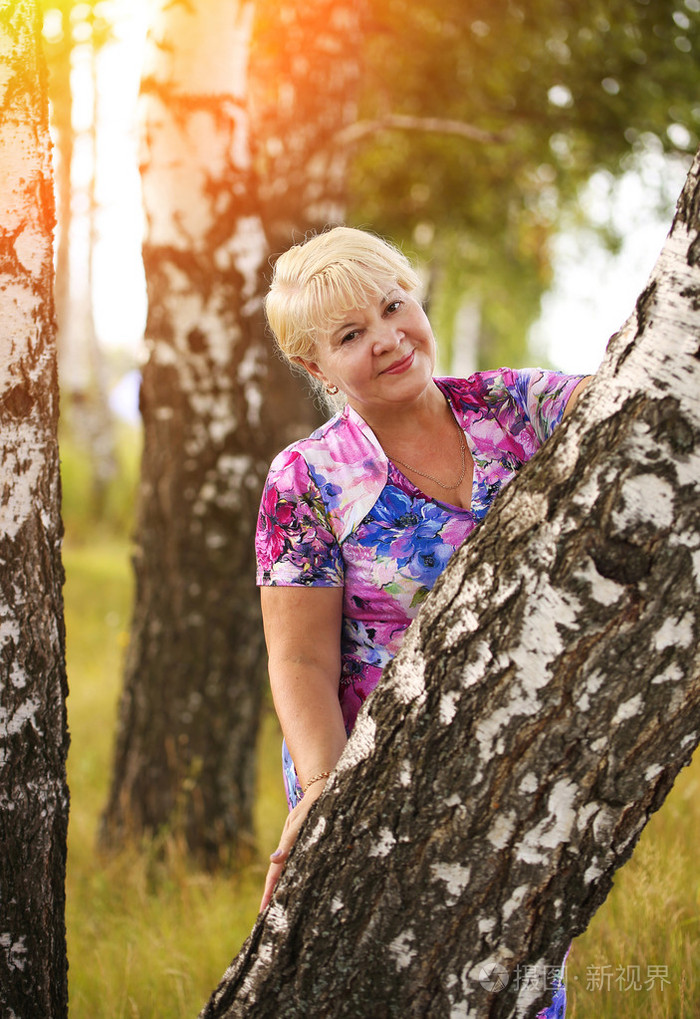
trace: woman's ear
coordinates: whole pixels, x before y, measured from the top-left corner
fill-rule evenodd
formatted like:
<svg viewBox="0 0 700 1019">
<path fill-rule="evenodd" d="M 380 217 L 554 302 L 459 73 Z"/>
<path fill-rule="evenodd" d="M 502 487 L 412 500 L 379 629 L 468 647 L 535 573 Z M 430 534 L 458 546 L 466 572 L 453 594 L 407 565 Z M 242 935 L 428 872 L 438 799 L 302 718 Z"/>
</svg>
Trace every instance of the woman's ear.
<svg viewBox="0 0 700 1019">
<path fill-rule="evenodd" d="M 297 356 L 292 358 L 293 363 L 301 367 L 310 375 L 318 380 L 323 384 L 326 385 L 329 381 L 322 371 L 317 363 L 305 359 Z"/>
</svg>

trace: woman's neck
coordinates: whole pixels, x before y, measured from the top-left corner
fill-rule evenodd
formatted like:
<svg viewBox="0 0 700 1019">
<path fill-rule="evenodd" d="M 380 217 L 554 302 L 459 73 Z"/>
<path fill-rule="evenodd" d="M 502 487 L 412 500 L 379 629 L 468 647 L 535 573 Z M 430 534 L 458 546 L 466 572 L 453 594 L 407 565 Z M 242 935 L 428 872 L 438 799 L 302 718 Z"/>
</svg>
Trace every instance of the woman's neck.
<svg viewBox="0 0 700 1019">
<path fill-rule="evenodd" d="M 391 406 L 387 408 L 375 408 L 353 407 L 367 423 L 385 450 L 413 444 L 422 436 L 424 437 L 444 425 L 451 418 L 451 411 L 443 393 L 433 381 L 415 401 Z"/>
</svg>

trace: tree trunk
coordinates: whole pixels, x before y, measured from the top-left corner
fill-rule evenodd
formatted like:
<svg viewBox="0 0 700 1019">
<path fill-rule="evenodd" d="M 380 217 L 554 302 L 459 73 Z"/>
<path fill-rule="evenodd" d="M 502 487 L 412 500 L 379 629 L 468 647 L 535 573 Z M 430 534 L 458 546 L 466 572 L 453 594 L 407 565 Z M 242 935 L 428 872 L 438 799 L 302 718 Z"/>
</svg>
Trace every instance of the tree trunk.
<svg viewBox="0 0 700 1019">
<path fill-rule="evenodd" d="M 67 387 L 62 384 L 62 394 L 70 400 L 69 416 L 72 432 L 88 463 L 91 477 L 92 518 L 99 521 L 104 517 L 109 486 L 116 478 L 118 471 L 116 454 L 114 420 L 109 402 L 108 365 L 96 331 L 93 289 L 93 259 L 98 236 L 97 232 L 98 139 L 100 116 L 98 68 L 97 61 L 100 43 L 97 33 L 94 9 L 90 9 L 84 18 L 91 30 L 90 40 L 80 45 L 89 53 L 89 93 L 91 97 L 91 118 L 89 126 L 78 140 L 83 149 L 84 158 L 89 151 L 90 173 L 82 188 L 86 208 L 73 222 L 77 242 L 73 246 L 81 256 L 81 272 L 76 272 L 68 319 L 69 341 L 77 385 Z M 88 69 L 82 67 L 82 85 L 87 85 Z"/>
<path fill-rule="evenodd" d="M 255 128 L 253 140 L 261 206 L 271 253 L 279 253 L 309 232 L 344 220 L 347 203 L 347 171 L 351 148 L 338 142 L 340 135 L 356 124 L 361 66 L 362 44 L 366 28 L 367 0 L 281 0 L 276 5 L 260 4 L 256 24 L 256 61 L 251 73 L 251 103 Z"/>
<path fill-rule="evenodd" d="M 102 843 L 118 844 L 130 836 L 172 828 L 185 837 L 187 847 L 206 867 L 225 861 L 250 835 L 255 774 L 254 755 L 261 693 L 260 668 L 262 641 L 254 587 L 253 526 L 268 456 L 261 391 L 265 367 L 259 269 L 266 250 L 260 220 L 253 210 L 245 88 L 252 5 L 162 2 L 150 41 L 149 63 L 142 85 L 145 130 L 142 175 L 147 223 L 144 257 L 149 299 L 147 330 L 148 361 L 143 372 L 141 403 L 145 433 L 135 565 L 137 586 L 111 793 L 103 824 Z"/>
<path fill-rule="evenodd" d="M 551 999 L 547 977 L 608 894 L 614 872 L 628 858 L 649 815 L 659 807 L 700 738 L 700 521 L 698 490 L 700 479 L 700 159 L 695 160 L 664 250 L 632 317 L 612 342 L 599 376 L 578 410 L 495 503 L 483 525 L 456 555 L 411 628 L 395 661 L 364 710 L 328 788 L 310 813 L 272 902 L 201 1016 L 235 1017 L 361 1016 L 530 1017 Z"/>
<path fill-rule="evenodd" d="M 94 6 L 81 13 L 81 28 L 89 27 L 92 35 L 87 43 L 76 43 L 74 35 L 77 3 L 62 0 L 53 7 L 61 13 L 61 36 L 51 40 L 46 47 L 49 70 L 49 93 L 52 125 L 55 130 L 55 178 L 58 226 L 56 249 L 56 276 L 55 299 L 58 328 L 57 346 L 64 420 L 88 461 L 92 483 L 92 514 L 97 520 L 103 516 L 108 485 L 117 476 L 114 424 L 109 406 L 104 354 L 100 348 L 94 322 L 92 261 L 96 237 L 96 203 L 98 104 L 96 56 L 102 41 L 97 34 Z M 91 58 L 89 87 L 92 99 L 92 117 L 89 129 L 76 136 L 73 124 L 73 93 L 86 88 L 86 69 L 73 56 L 88 46 Z M 78 163 L 84 162 L 89 147 L 89 179 L 83 186 L 81 196 L 87 200 L 87 208 L 72 214 L 82 190 L 74 186 L 73 174 L 74 152 Z"/>
<path fill-rule="evenodd" d="M 67 971 L 64 912 L 68 796 L 65 767 L 68 742 L 65 707 L 66 688 L 62 585 L 59 463 L 56 434 L 58 408 L 52 242 L 54 215 L 45 67 L 40 48 L 40 22 L 36 2 L 18 0 L 0 13 L 0 178 L 3 190 L 0 211 L 0 443 L 3 453 L 3 477 L 0 504 L 0 876 L 0 1010 L 5 1017 L 58 1019 L 67 1015 Z"/>
<path fill-rule="evenodd" d="M 262 485 L 272 456 L 291 440 L 311 431 L 317 414 L 274 352 L 264 327 L 262 299 L 271 252 L 288 247 L 294 232 L 321 227 L 339 202 L 342 158 L 331 154 L 331 124 L 341 128 L 355 114 L 350 84 L 358 75 L 343 73 L 338 46 L 348 29 L 347 19 L 330 14 L 328 0 L 316 0 L 303 18 L 292 3 L 275 10 L 278 70 L 283 107 L 265 106 L 266 64 L 254 68 L 253 101 L 247 68 L 253 4 L 163 4 L 151 45 L 152 68 L 143 83 L 147 133 L 143 175 L 148 231 L 144 252 L 149 296 L 147 339 L 150 353 L 141 388 L 145 436 L 136 563 L 137 590 L 111 793 L 101 832 L 104 846 L 167 827 L 183 833 L 190 852 L 208 867 L 225 861 L 250 834 L 255 775 L 254 756 L 264 663 L 259 601 L 254 585 L 254 530 Z M 313 111 L 326 110 L 321 125 L 307 122 L 309 89 L 314 92 Z M 294 188 L 278 206 L 275 199 L 294 169 Z M 298 63 L 308 42 L 304 68 Z"/>
</svg>

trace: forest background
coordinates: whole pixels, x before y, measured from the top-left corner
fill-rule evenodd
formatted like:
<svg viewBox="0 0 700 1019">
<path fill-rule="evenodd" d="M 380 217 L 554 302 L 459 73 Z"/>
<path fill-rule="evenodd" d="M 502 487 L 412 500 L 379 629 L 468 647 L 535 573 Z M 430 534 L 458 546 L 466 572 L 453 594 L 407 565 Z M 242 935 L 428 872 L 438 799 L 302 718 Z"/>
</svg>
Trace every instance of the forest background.
<svg viewBox="0 0 700 1019">
<path fill-rule="evenodd" d="M 370 68 L 361 105 L 365 122 L 377 121 L 378 68 L 401 66 L 401 88 L 378 90 L 391 112 L 422 119 L 434 113 L 435 94 L 443 122 L 449 117 L 497 134 L 512 122 L 523 135 L 505 145 L 498 138 L 468 141 L 455 132 L 374 127 L 352 152 L 346 219 L 392 235 L 426 265 L 431 311 L 442 341 L 444 371 L 547 360 L 567 370 L 595 370 L 606 336 L 596 336 L 586 355 L 588 361 L 568 361 L 568 347 L 542 348 L 542 332 L 535 325 L 556 275 L 556 252 L 578 244 L 580 252 L 602 241 L 614 253 L 632 220 L 670 220 L 672 200 L 698 141 L 697 32 L 699 3 L 593 4 L 584 23 L 566 22 L 561 4 L 506 5 L 510 24 L 489 13 L 487 5 L 441 5 L 439 17 L 430 5 L 415 5 L 409 18 L 401 5 L 383 4 L 384 29 L 370 36 L 364 68 Z M 107 796 L 110 756 L 132 605 L 128 539 L 132 529 L 141 433 L 130 412 L 121 420 L 114 414 L 141 355 L 133 341 L 144 314 L 143 284 L 138 270 L 138 180 L 136 158 L 116 188 L 105 168 L 114 161 L 104 147 L 115 102 L 108 61 L 118 62 L 118 106 L 124 113 L 137 91 L 141 20 L 128 51 L 111 41 L 128 23 L 128 7 L 116 3 L 46 5 L 44 33 L 52 69 L 58 181 L 70 163 L 70 212 L 59 213 L 58 265 L 69 702 L 73 742 L 68 771 L 72 793 L 68 889 L 71 1015 L 180 1016 L 196 1014 L 254 920 L 267 850 L 274 845 L 285 809 L 277 774 L 278 734 L 269 704 L 263 712 L 254 823 L 257 837 L 255 855 L 234 873 L 212 874 L 193 866 L 175 834 L 108 856 L 96 854 L 97 824 Z M 698 876 L 694 865 L 698 771 L 683 774 L 589 932 L 574 947 L 569 985 L 572 987 L 571 1015 L 692 1015 L 691 960 L 698 944 Z M 136 245 L 119 257 L 107 226 L 116 194 L 131 193 Z M 470 43 L 449 68 L 429 43 L 457 26 Z M 585 286 L 593 295 L 590 311 L 601 303 L 601 254 Z M 460 90 L 442 78 L 472 59 Z M 530 33 L 509 48 L 508 28 L 526 21 Z M 660 239 L 635 245 L 652 265 Z M 402 50 L 396 55 L 392 14 L 401 16 Z M 619 324 L 644 276 L 631 283 L 627 304 L 607 331 Z M 602 201 L 622 192 L 633 197 L 619 207 Z M 74 104 L 66 115 L 67 68 Z M 568 306 L 563 322 L 587 318 Z"/>
</svg>

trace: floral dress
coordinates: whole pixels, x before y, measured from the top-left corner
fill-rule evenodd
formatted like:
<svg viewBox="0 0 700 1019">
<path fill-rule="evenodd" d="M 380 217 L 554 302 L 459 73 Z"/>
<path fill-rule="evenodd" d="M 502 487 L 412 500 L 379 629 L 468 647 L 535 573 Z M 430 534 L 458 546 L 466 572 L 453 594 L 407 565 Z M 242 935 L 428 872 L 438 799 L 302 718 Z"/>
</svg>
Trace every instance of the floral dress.
<svg viewBox="0 0 700 1019">
<path fill-rule="evenodd" d="M 377 684 L 385 666 L 397 653 L 406 629 L 451 556 L 486 513 L 495 496 L 551 434 L 580 378 L 537 369 L 519 370 L 503 369 L 475 374 L 467 379 L 435 379 L 463 430 L 474 462 L 472 502 L 468 510 L 426 496 L 389 460 L 366 422 L 349 405 L 307 438 L 292 444 L 273 460 L 263 493 L 256 537 L 258 585 L 344 587 L 339 696 L 346 729 L 349 735 L 362 703 Z M 290 809 L 302 798 L 291 761 L 286 753 L 285 781 Z"/>
<path fill-rule="evenodd" d="M 496 495 L 551 434 L 582 376 L 568 376 L 540 369 L 503 369 L 475 374 L 467 379 L 435 378 L 464 434 L 474 462 L 472 504 L 467 510 L 425 495 L 389 460 L 367 423 L 349 405 L 307 438 L 289 445 L 272 463 L 262 497 L 256 539 L 258 585 L 340 587 L 344 588 L 339 697 L 346 729 L 349 735 L 363 701 L 376 686 L 384 668 L 398 651 L 405 631 L 449 559 L 486 513 Z M 295 807 L 302 795 L 289 752 L 283 743 L 283 770 L 289 808 Z M 553 1003 L 541 1016 L 554 1019 L 564 1015 L 565 995 L 561 985 Z"/>
</svg>

